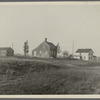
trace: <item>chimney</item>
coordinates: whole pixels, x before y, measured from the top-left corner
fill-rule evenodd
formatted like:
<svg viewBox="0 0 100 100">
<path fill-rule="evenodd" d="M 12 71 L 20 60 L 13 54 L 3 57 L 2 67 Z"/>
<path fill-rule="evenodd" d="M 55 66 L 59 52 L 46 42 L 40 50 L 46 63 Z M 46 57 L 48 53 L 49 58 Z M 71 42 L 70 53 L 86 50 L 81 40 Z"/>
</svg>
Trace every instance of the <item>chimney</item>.
<svg viewBox="0 0 100 100">
<path fill-rule="evenodd" d="M 47 42 L 47 38 L 45 38 L 45 42 Z"/>
</svg>

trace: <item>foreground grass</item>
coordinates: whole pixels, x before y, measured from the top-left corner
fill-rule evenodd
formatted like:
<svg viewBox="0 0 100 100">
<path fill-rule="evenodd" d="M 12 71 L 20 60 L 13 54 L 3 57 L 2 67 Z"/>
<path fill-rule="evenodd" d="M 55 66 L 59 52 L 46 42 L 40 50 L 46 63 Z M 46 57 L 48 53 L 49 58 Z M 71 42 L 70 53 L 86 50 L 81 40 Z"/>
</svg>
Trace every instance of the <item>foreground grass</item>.
<svg viewBox="0 0 100 100">
<path fill-rule="evenodd" d="M 57 62 L 59 61 L 57 60 L 53 60 L 51 64 L 49 60 L 48 63 L 36 61 L 6 61 L 0 62 L 0 94 L 95 94 L 98 87 L 98 85 L 100 81 L 100 76 L 99 72 L 100 68 L 98 67 L 99 68 L 92 67 L 94 68 L 86 67 L 76 67 L 75 61 L 73 61 L 75 66 L 75 67 L 67 65 L 68 62 L 72 62 L 70 64 L 73 62 L 68 60 L 67 63 L 64 63 L 64 65 Z M 59 64 L 56 64 L 54 63 L 58 63 Z M 64 62 L 66 61 L 62 61 Z"/>
</svg>

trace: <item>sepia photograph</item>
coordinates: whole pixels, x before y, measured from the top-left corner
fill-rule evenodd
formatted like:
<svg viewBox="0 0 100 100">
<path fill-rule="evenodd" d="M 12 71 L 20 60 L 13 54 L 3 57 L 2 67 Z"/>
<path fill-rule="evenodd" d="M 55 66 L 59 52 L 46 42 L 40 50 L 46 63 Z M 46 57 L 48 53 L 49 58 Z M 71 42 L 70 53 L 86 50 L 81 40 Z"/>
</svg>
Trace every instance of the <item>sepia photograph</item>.
<svg viewBox="0 0 100 100">
<path fill-rule="evenodd" d="M 96 3 L 88 2 L 26 2 L 0 2 L 0 95 L 55 95 L 59 96 L 60 95 L 95 95 L 93 94 L 99 95 L 100 93 L 100 35 L 100 2 Z"/>
</svg>

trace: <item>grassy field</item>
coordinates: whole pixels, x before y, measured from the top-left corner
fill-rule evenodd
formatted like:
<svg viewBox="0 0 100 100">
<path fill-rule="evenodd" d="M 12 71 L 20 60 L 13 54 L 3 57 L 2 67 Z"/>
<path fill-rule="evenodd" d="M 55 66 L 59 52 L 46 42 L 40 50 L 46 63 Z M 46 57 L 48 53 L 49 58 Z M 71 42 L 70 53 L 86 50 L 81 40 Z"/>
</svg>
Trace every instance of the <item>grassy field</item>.
<svg viewBox="0 0 100 100">
<path fill-rule="evenodd" d="M 100 81 L 100 63 L 94 62 L 90 62 L 79 60 L 60 59 L 42 59 L 32 58 L 28 59 L 24 58 L 0 58 L 0 94 L 41 94 L 99 94 L 100 92 L 100 85 L 99 87 Z"/>
</svg>

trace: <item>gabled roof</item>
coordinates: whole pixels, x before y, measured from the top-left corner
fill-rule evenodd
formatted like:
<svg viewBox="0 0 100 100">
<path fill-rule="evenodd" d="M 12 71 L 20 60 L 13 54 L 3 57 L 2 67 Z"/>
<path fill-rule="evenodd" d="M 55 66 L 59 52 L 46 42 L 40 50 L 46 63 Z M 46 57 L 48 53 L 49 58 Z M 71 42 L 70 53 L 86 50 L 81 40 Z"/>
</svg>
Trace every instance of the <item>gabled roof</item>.
<svg viewBox="0 0 100 100">
<path fill-rule="evenodd" d="M 49 42 L 45 42 L 50 46 L 50 50 L 56 50 L 56 47 L 53 43 Z"/>
<path fill-rule="evenodd" d="M 79 49 L 75 52 L 78 53 L 87 53 L 91 51 L 94 53 L 92 49 Z"/>
<path fill-rule="evenodd" d="M 0 47 L 0 50 L 6 50 L 11 49 L 14 50 L 10 47 Z"/>
</svg>

